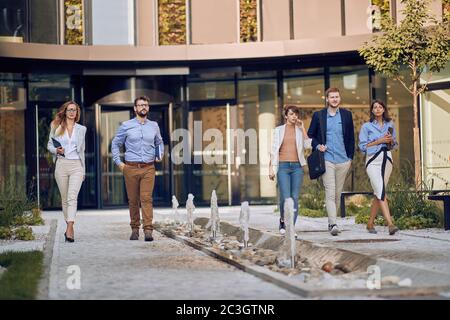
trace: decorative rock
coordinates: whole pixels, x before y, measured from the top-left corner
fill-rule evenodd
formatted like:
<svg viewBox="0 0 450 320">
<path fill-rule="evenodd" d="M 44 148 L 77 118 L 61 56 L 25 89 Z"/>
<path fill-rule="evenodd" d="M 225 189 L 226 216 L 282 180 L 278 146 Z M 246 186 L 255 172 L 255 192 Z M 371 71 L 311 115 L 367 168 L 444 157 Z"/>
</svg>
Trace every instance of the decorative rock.
<svg viewBox="0 0 450 320">
<path fill-rule="evenodd" d="M 341 271 L 345 273 L 350 273 L 351 271 L 351 270 L 347 265 L 343 264 L 337 264 L 334 268 Z"/>
<path fill-rule="evenodd" d="M 404 279 L 399 282 L 398 281 L 398 286 L 405 287 L 411 287 L 412 283 L 412 280 L 410 278 L 406 278 Z"/>
<path fill-rule="evenodd" d="M 383 285 L 396 285 L 400 282 L 400 278 L 396 276 L 386 276 L 382 278 L 381 283 Z"/>
<path fill-rule="evenodd" d="M 326 261 L 325 265 L 324 263 L 321 269 L 326 272 L 329 273 L 332 271 L 333 267 L 332 263 L 328 261 L 327 263 Z"/>
</svg>

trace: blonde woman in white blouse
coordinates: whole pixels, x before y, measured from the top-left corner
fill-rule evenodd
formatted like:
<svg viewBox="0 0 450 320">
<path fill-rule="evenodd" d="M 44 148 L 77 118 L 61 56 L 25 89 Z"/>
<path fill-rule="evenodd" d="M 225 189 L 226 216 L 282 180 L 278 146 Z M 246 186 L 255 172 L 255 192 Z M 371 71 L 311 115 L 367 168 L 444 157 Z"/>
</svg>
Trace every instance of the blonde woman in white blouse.
<svg viewBox="0 0 450 320">
<path fill-rule="evenodd" d="M 64 235 L 66 242 L 74 242 L 74 225 L 77 208 L 77 200 L 80 189 L 85 177 L 85 141 L 86 127 L 77 123 L 80 118 L 80 107 L 75 101 L 68 101 L 61 106 L 51 124 L 51 128 L 47 148 L 53 155 L 53 159 L 56 163 L 55 170 L 55 178 L 61 195 L 63 215 L 68 226 Z"/>
</svg>

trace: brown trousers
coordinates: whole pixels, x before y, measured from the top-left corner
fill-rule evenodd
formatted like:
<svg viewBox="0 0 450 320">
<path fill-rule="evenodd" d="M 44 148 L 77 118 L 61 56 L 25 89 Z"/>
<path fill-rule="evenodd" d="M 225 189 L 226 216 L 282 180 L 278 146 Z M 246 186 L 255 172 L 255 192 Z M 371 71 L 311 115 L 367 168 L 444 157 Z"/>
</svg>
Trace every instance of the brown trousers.
<svg viewBox="0 0 450 320">
<path fill-rule="evenodd" d="M 128 165 L 125 165 L 123 172 L 125 180 L 126 187 L 129 205 L 130 217 L 130 225 L 132 229 L 140 229 L 140 206 L 142 209 L 143 229 L 153 231 L 153 226 L 152 222 L 153 218 L 153 201 L 152 196 L 154 187 L 155 175 L 155 169 L 154 165 L 141 168 Z"/>
</svg>

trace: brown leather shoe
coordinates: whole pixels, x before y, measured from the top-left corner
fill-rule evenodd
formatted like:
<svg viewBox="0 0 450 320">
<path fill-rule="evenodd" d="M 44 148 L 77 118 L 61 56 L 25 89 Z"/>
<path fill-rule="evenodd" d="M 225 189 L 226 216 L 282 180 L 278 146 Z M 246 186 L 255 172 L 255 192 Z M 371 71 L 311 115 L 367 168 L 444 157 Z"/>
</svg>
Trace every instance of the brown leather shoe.
<svg viewBox="0 0 450 320">
<path fill-rule="evenodd" d="M 130 237 L 130 240 L 139 240 L 139 229 L 133 229 Z"/>
<path fill-rule="evenodd" d="M 145 237 L 145 241 L 148 241 L 149 242 L 154 240 L 152 236 L 152 231 L 150 230 L 146 230 L 144 231 Z"/>
<path fill-rule="evenodd" d="M 390 225 L 389 228 L 389 233 L 390 235 L 394 235 L 399 229 L 394 225 Z"/>
</svg>

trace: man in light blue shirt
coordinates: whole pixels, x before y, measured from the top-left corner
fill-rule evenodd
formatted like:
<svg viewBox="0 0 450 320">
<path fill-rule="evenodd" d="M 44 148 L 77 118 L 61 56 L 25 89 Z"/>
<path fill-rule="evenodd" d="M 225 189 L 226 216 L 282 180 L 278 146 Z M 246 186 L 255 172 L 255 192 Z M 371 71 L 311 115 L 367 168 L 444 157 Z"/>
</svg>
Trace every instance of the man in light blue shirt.
<svg viewBox="0 0 450 320">
<path fill-rule="evenodd" d="M 323 183 L 325 188 L 326 206 L 328 217 L 328 229 L 333 236 L 337 236 L 340 232 L 337 223 L 337 211 L 339 207 L 340 198 L 348 171 L 349 171 L 354 154 L 355 143 L 354 136 L 354 126 L 351 112 L 341 107 L 340 106 L 341 99 L 339 90 L 336 88 L 329 88 L 326 92 L 326 99 L 327 107 L 314 113 L 308 133 L 308 135 L 312 140 L 312 147 L 324 152 L 325 166 L 326 171 L 323 175 Z M 321 124 L 323 122 L 323 129 Z"/>
<path fill-rule="evenodd" d="M 155 174 L 155 170 L 154 161 L 161 161 L 164 149 L 164 147 L 158 124 L 154 121 L 150 121 L 147 117 L 149 112 L 149 97 L 142 96 L 136 99 L 134 103 L 134 109 L 136 117 L 123 123 L 118 129 L 116 135 L 113 140 L 111 148 L 113 159 L 123 173 L 125 181 L 128 199 L 132 232 L 130 240 L 139 240 L 140 216 L 139 207 L 142 207 L 143 228 L 145 237 L 145 241 L 153 241 L 152 233 L 153 229 L 153 202 L 152 195 L 154 186 Z M 120 157 L 120 149 L 123 145 L 125 148 L 124 163 Z"/>
</svg>

